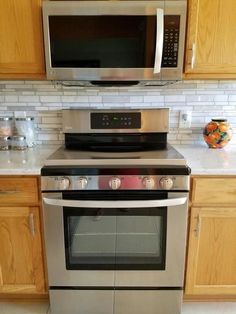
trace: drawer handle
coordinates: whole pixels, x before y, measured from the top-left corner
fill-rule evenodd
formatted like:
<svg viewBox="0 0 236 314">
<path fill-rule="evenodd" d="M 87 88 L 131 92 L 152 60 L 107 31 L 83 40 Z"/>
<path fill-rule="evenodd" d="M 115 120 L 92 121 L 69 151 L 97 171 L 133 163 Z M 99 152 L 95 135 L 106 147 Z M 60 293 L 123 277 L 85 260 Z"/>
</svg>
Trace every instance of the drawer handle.
<svg viewBox="0 0 236 314">
<path fill-rule="evenodd" d="M 200 222 L 200 218 L 198 214 L 197 216 L 193 218 L 196 220 L 196 225 L 194 230 L 193 228 L 194 234 L 195 232 L 195 237 L 198 237 L 199 233 Z"/>
<path fill-rule="evenodd" d="M 20 190 L 0 190 L 0 195 L 6 195 L 13 194 L 21 192 Z"/>
<path fill-rule="evenodd" d="M 191 65 L 191 69 L 194 69 L 196 61 L 196 45 L 194 42 L 192 46 L 192 50 Z"/>
<path fill-rule="evenodd" d="M 34 215 L 35 214 L 31 213 L 29 215 L 29 221 L 28 219 L 29 227 L 30 231 L 32 236 L 34 237 L 35 235 L 35 228 L 34 219 Z"/>
</svg>

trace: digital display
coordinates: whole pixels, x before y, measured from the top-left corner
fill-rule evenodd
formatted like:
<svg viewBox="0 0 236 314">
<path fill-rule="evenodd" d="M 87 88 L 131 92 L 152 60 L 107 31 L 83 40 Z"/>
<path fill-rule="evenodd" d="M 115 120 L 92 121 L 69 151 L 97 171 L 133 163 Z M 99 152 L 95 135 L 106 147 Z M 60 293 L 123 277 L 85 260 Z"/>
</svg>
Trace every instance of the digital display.
<svg viewBox="0 0 236 314">
<path fill-rule="evenodd" d="M 97 113 L 91 113 L 90 119 L 91 121 L 91 129 L 137 129 L 141 128 L 141 113 L 139 112 L 119 112 L 117 113 L 105 112 Z"/>
</svg>

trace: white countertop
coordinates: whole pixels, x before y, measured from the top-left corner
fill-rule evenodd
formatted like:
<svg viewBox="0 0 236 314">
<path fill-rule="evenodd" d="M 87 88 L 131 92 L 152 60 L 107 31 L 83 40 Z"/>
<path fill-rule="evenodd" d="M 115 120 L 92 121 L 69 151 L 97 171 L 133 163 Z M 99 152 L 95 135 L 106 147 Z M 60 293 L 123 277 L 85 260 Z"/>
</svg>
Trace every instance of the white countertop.
<svg viewBox="0 0 236 314">
<path fill-rule="evenodd" d="M 39 145 L 32 148 L 28 148 L 27 150 L 23 151 L 15 151 L 11 150 L 7 151 L 0 151 L 0 175 L 40 175 L 40 170 L 44 163 L 45 159 L 55 151 L 59 147 L 56 145 L 52 146 L 46 145 Z"/>
<path fill-rule="evenodd" d="M 216 149 L 208 148 L 204 143 L 201 145 L 173 145 L 185 158 L 189 167 L 192 169 L 191 174 L 194 175 L 236 175 L 236 146 L 230 146 L 230 144 L 224 148 L 220 149 Z"/>
<path fill-rule="evenodd" d="M 200 145 L 173 145 L 185 158 L 192 171 L 192 175 L 236 175 L 236 147 L 228 145 L 228 146 L 222 149 L 210 149 L 204 144 Z M 59 148 L 57 146 L 39 145 L 24 151 L 0 151 L 0 175 L 39 175 L 41 167 L 42 167 L 46 158 Z"/>
</svg>

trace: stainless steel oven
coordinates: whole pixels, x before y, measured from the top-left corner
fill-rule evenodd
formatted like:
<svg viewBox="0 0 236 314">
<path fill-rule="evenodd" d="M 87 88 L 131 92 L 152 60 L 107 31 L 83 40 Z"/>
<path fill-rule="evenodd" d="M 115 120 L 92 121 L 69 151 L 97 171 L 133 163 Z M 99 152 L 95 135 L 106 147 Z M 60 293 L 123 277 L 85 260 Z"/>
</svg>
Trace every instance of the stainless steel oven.
<svg viewBox="0 0 236 314">
<path fill-rule="evenodd" d="M 152 311 L 149 313 L 179 313 L 172 311 L 175 307 L 183 286 L 183 281 L 185 242 L 187 213 L 188 185 L 187 176 L 171 176 L 175 181 L 175 190 L 171 191 L 161 190 L 143 190 L 145 180 L 161 181 L 161 176 L 155 175 L 147 178 L 146 171 L 137 168 L 132 171 L 136 171 L 139 175 L 119 175 L 119 169 L 116 169 L 116 178 L 121 180 L 123 185 L 130 185 L 129 189 L 116 191 L 112 190 L 101 189 L 105 183 L 114 179 L 111 170 L 111 175 L 85 176 L 90 185 L 100 190 L 73 191 L 58 192 L 53 185 L 55 178 L 48 176 L 47 169 L 43 170 L 47 176 L 42 178 L 45 191 L 50 188 L 51 192 L 43 192 L 47 255 L 51 300 L 54 304 L 55 313 L 93 313 L 94 300 L 90 296 L 91 291 L 95 291 L 114 295 L 110 303 L 110 309 L 105 311 L 103 302 L 96 305 L 97 313 L 111 313 L 114 305 L 114 313 L 121 313 L 122 305 L 128 293 L 138 296 L 141 292 L 151 291 L 156 297 L 160 294 L 169 298 L 167 310 Z M 77 303 L 70 303 L 69 307 L 60 297 L 64 292 L 74 300 L 83 294 L 83 299 L 87 297 L 87 302 L 81 310 L 77 310 Z M 72 170 L 78 174 L 69 177 L 70 181 L 75 183 L 85 179 L 79 175 L 80 169 Z M 101 173 L 109 173 L 109 169 L 101 169 Z M 134 303 L 136 313 L 144 313 L 136 309 L 137 304 Z M 148 171 L 154 173 L 159 171 L 153 168 Z M 181 191 L 177 190 L 178 184 L 182 184 Z M 159 297 L 155 302 L 158 310 Z M 62 178 L 58 175 L 56 182 Z M 143 298 L 142 302 L 149 301 Z"/>
<path fill-rule="evenodd" d="M 105 146 L 105 152 L 98 152 L 99 141 L 96 133 L 95 144 L 89 140 L 87 146 L 96 150 L 78 151 L 78 147 L 71 149 L 76 137 L 85 149 L 84 134 L 76 134 L 72 133 L 66 134 L 66 144 L 68 148 L 61 148 L 47 160 L 41 171 L 45 239 L 49 280 L 50 301 L 52 314 L 144 314 L 180 314 L 183 286 L 189 183 L 190 170 L 182 156 L 170 145 L 163 146 L 163 131 L 158 129 L 163 124 L 165 130 L 167 125 L 163 121 L 163 113 L 155 110 L 148 114 L 156 116 L 157 129 L 155 147 L 148 145 L 148 150 L 127 152 L 127 139 L 136 133 L 116 133 L 119 139 L 123 137 L 123 142 L 118 141 L 118 146 L 110 145 L 113 152 L 107 152 L 109 140 Z M 142 121 L 142 111 L 130 116 L 130 110 L 121 112 L 116 113 L 107 112 L 103 113 L 113 130 L 131 117 L 131 125 L 126 128 L 141 127 Z M 98 129 L 104 122 L 100 112 L 90 118 L 90 123 Z M 139 149 L 145 132 L 143 127 L 143 133 L 137 136 Z M 145 138 L 152 142 L 153 133 L 145 133 Z M 124 152 L 114 152 L 114 147 L 124 148 Z M 110 141 L 114 140 L 115 134 L 110 134 Z M 65 123 L 68 128 L 68 110 Z M 71 113 L 74 119 L 76 115 L 72 109 Z M 161 137 L 158 144 L 158 133 Z M 158 123 L 158 116 L 162 123 Z M 120 122 L 113 118 L 119 118 Z M 102 151 L 105 145 L 101 145 Z"/>
</svg>

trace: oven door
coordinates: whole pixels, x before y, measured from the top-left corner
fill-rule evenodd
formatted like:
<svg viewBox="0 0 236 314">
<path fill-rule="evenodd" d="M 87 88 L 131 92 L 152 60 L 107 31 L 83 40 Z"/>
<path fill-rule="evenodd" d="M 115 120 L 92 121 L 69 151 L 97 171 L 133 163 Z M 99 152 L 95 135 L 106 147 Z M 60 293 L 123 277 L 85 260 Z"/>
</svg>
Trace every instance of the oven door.
<svg viewBox="0 0 236 314">
<path fill-rule="evenodd" d="M 125 192 L 101 192 L 97 193 L 90 191 L 84 194 L 80 192 L 51 193 L 43 195 L 44 205 L 44 214 L 49 282 L 50 286 L 77 286 L 89 286 L 122 287 L 134 286 L 147 287 L 157 287 L 170 286 L 183 287 L 183 277 L 185 242 L 187 211 L 187 193 L 157 192 L 147 194 L 143 191 L 123 193 Z"/>
</svg>

